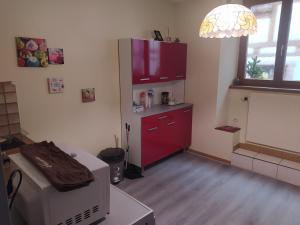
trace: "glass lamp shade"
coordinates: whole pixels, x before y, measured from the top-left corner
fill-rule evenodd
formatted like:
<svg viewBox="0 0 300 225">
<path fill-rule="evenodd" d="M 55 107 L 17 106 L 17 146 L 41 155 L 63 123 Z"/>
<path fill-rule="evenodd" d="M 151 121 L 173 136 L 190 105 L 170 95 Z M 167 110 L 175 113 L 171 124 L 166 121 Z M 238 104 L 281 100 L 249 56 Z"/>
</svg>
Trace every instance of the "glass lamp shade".
<svg viewBox="0 0 300 225">
<path fill-rule="evenodd" d="M 199 36 L 206 38 L 221 38 L 238 37 L 245 36 L 256 33 L 257 27 L 257 23 L 256 18 L 252 11 L 246 7 L 238 4 L 226 4 L 217 7 L 207 14 L 202 23 L 200 29 Z"/>
</svg>

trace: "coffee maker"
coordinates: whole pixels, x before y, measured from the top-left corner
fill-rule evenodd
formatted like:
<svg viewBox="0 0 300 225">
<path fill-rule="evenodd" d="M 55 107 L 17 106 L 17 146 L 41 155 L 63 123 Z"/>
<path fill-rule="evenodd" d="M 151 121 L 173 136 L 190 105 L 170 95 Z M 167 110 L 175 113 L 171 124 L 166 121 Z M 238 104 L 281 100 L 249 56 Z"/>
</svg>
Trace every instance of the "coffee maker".
<svg viewBox="0 0 300 225">
<path fill-rule="evenodd" d="M 161 104 L 164 105 L 168 105 L 169 103 L 169 92 L 161 92 Z"/>
</svg>

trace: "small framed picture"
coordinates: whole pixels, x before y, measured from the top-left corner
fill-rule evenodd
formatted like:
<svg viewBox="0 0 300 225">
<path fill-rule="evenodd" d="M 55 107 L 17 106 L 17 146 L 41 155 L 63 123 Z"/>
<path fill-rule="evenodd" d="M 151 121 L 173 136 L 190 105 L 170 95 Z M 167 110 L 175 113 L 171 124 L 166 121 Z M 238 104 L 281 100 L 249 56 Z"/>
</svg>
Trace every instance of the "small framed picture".
<svg viewBox="0 0 300 225">
<path fill-rule="evenodd" d="M 48 83 L 48 90 L 50 94 L 63 93 L 64 91 L 64 80 L 61 78 L 49 78 L 47 79 Z"/>
<path fill-rule="evenodd" d="M 94 102 L 95 100 L 95 88 L 85 88 L 87 89 L 82 89 L 82 102 L 86 103 L 87 102 Z"/>
<path fill-rule="evenodd" d="M 154 29 L 155 40 L 159 41 L 163 41 L 163 38 L 160 32 L 161 31 L 155 30 Z"/>
<path fill-rule="evenodd" d="M 48 58 L 49 64 L 55 65 L 64 64 L 64 56 L 63 49 L 61 48 L 48 48 L 48 53 L 49 57 Z"/>
</svg>

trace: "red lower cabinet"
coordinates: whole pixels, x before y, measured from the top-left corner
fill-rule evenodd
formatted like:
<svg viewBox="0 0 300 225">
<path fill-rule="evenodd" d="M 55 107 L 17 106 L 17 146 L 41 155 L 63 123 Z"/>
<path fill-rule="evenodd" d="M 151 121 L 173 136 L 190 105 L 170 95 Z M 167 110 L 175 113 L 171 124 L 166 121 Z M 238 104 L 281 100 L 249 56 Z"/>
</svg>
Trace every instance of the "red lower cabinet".
<svg viewBox="0 0 300 225">
<path fill-rule="evenodd" d="M 147 117 L 142 118 L 141 136 L 142 158 L 142 167 L 149 165 L 161 159 L 174 153 L 179 150 L 189 147 L 191 143 L 192 121 L 192 107 L 182 109 Z"/>
<path fill-rule="evenodd" d="M 162 144 L 160 141 L 160 136 L 161 130 L 160 132 L 160 128 L 156 123 L 153 127 L 149 124 L 142 123 L 142 166 L 145 166 L 150 164 L 158 160 L 161 154 L 162 148 Z"/>
</svg>

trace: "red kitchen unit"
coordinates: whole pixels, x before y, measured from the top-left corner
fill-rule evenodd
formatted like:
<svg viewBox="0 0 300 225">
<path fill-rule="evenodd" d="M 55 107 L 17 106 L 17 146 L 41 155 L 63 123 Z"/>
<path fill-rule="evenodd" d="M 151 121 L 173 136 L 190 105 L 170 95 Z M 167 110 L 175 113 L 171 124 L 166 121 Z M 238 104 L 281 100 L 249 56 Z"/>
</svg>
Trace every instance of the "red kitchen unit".
<svg viewBox="0 0 300 225">
<path fill-rule="evenodd" d="M 187 49 L 187 44 L 183 43 L 160 42 L 158 41 L 149 40 L 131 39 L 130 45 L 130 49 L 132 62 L 132 83 L 134 84 L 153 83 L 170 81 L 175 80 L 182 80 L 186 79 L 186 71 Z"/>
<path fill-rule="evenodd" d="M 192 119 L 192 107 L 188 107 L 151 116 L 145 117 L 141 119 L 141 163 L 142 167 L 148 166 L 153 163 L 178 151 L 185 149 L 189 147 L 191 143 Z"/>
<path fill-rule="evenodd" d="M 119 44 L 120 91 L 121 100 L 122 148 L 126 149 L 129 144 L 129 162 L 143 169 L 144 168 L 180 150 L 188 148 L 191 144 L 192 120 L 192 104 L 184 103 L 185 84 L 186 74 L 186 61 L 187 45 L 183 43 L 160 42 L 151 40 L 129 39 L 120 39 Z M 153 90 L 154 95 L 152 107 L 147 109 L 143 112 L 137 113 L 133 111 L 133 103 L 138 104 L 137 96 L 145 90 Z M 172 96 L 176 104 L 174 106 L 160 105 L 160 94 L 165 91 L 172 92 Z M 131 127 L 129 135 L 128 143 L 125 126 L 126 122 Z"/>
</svg>

